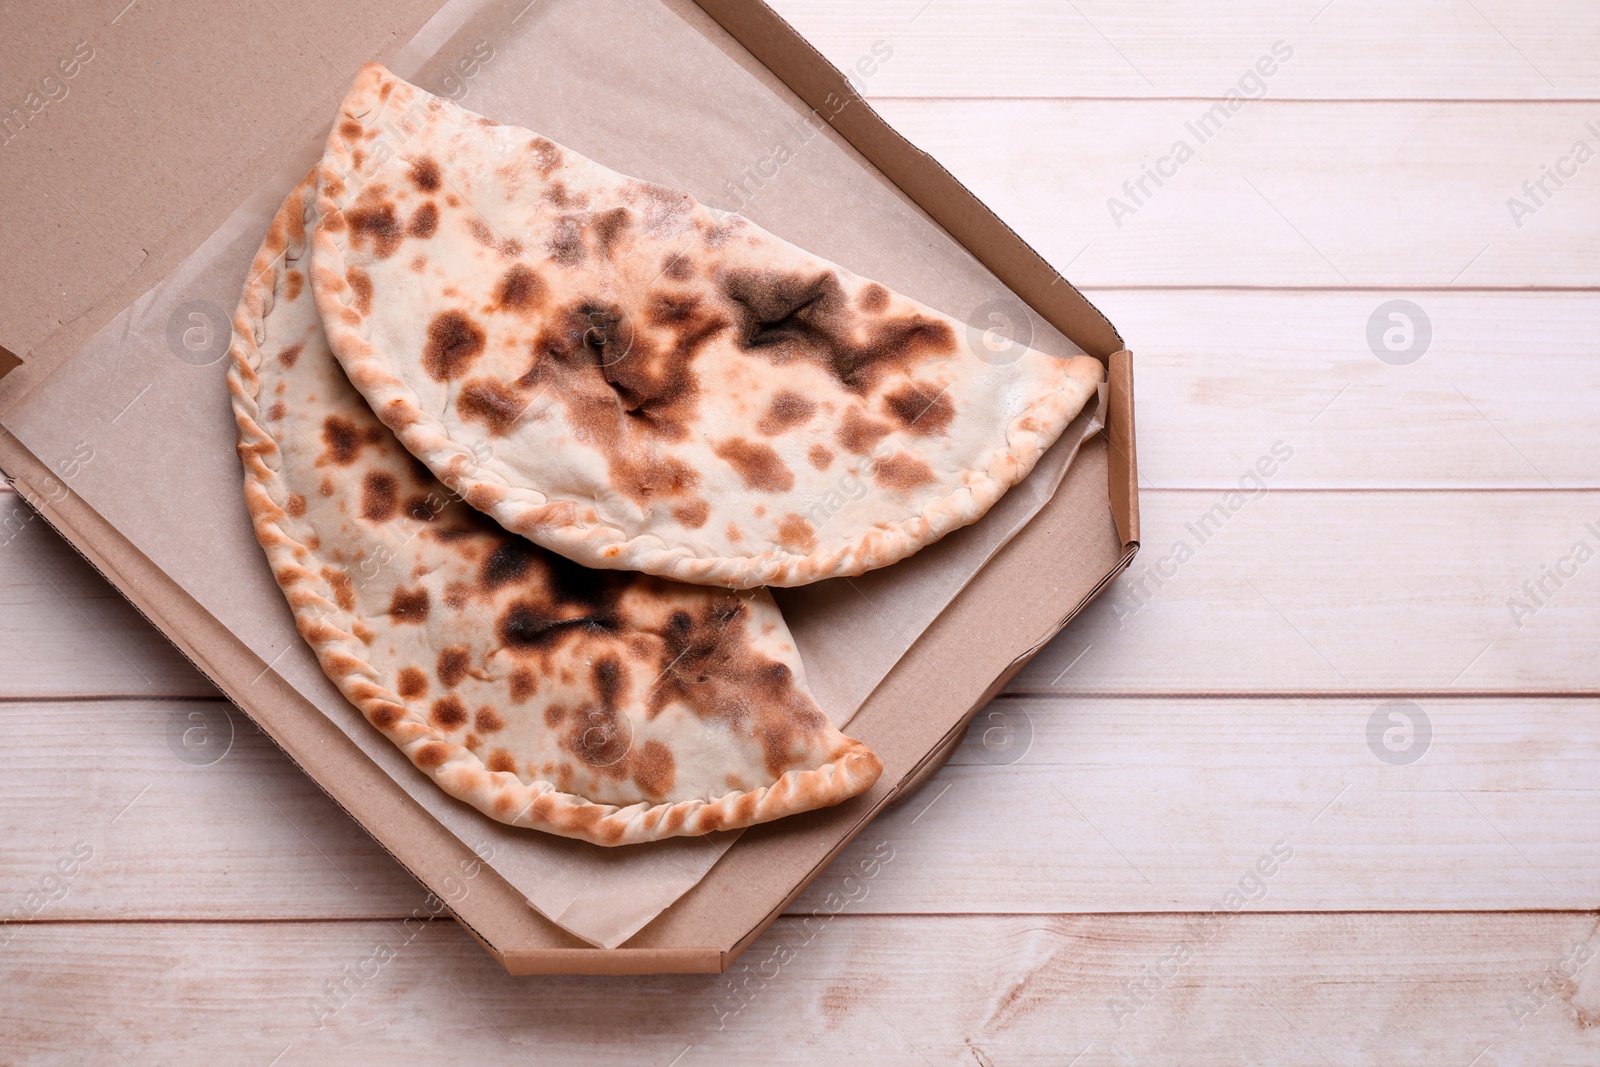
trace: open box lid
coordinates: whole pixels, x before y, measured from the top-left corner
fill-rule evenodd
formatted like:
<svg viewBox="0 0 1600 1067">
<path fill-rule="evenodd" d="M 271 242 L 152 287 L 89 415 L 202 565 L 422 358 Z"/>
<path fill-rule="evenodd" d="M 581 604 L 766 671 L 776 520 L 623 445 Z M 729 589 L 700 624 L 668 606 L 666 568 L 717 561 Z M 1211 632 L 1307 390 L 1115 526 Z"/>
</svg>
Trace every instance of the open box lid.
<svg viewBox="0 0 1600 1067">
<path fill-rule="evenodd" d="M 971 715 L 1125 565 L 1137 547 L 1138 525 L 1130 358 L 1109 322 L 943 168 L 888 127 L 859 97 L 848 81 L 765 5 L 741 0 L 701 0 L 698 8 L 733 36 L 720 47 L 748 49 L 741 60 L 764 64 L 1038 313 L 1089 354 L 1108 362 L 1109 384 L 1104 438 L 1086 444 L 1054 498 L 980 573 L 920 638 L 851 721 L 850 730 L 883 758 L 886 773 L 872 792 L 845 804 L 751 829 L 697 886 L 620 949 L 595 950 L 536 914 L 516 891 L 485 869 L 467 896 L 453 901 L 439 888 L 475 859 L 469 849 L 411 799 L 312 706 L 9 434 L 0 434 L 0 465 L 31 503 L 323 788 L 418 878 L 449 903 L 456 916 L 512 973 L 714 971 L 725 968 L 883 807 L 914 788 L 948 756 Z M 65 296 L 54 312 L 63 325 L 30 349 L 20 367 L 0 356 L 0 421 L 96 330 L 198 243 L 206 232 L 185 224 L 147 256 L 159 273 L 140 270 L 120 284 L 102 284 L 92 310 L 73 321 Z M 0 236 L 9 289 L 29 251 Z M 216 194 L 223 214 L 239 191 L 231 186 Z M 313 102 L 311 116 L 332 111 Z M 14 38 L 6 51 L 25 48 Z"/>
</svg>

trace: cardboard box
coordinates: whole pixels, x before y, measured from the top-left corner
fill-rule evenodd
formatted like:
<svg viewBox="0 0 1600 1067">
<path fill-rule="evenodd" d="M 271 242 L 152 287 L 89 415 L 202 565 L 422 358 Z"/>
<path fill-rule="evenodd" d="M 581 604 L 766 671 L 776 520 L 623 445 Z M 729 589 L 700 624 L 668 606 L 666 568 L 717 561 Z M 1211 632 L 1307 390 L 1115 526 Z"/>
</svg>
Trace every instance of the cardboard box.
<svg viewBox="0 0 1600 1067">
<path fill-rule="evenodd" d="M 921 636 L 849 723 L 848 731 L 878 752 L 886 771 L 873 791 L 843 805 L 749 829 L 699 884 L 619 949 L 594 949 L 543 918 L 488 868 L 450 910 L 510 973 L 716 972 L 728 967 L 874 816 L 921 785 L 959 744 L 969 718 L 1132 559 L 1138 540 L 1131 358 L 1109 322 L 943 168 L 888 127 L 859 97 L 850 83 L 767 6 L 747 0 L 699 0 L 698 6 L 740 46 L 795 93 L 1042 317 L 1109 368 L 1105 434 L 1085 444 L 1054 498 L 980 572 Z M 332 797 L 442 900 L 447 880 L 475 861 L 470 850 L 407 795 L 323 715 L 72 491 L 15 437 L 0 433 L 0 466 L 21 494 Z M 158 204 L 174 225 L 126 278 L 88 268 L 85 245 L 35 247 L 41 235 L 10 225 L 0 242 L 5 284 L 0 341 L 22 351 L 21 362 L 0 352 L 0 424 L 82 342 L 192 250 L 252 187 L 248 171 L 219 185 L 189 217 Z M 331 71 L 304 91 L 275 86 L 290 114 L 325 117 L 360 61 L 388 58 L 379 33 L 349 44 L 348 70 Z M 35 194 L 69 178 L 74 146 L 43 122 L 21 132 L 39 143 L 24 157 Z M 78 100 L 75 123 L 112 122 L 121 96 L 150 92 L 130 67 L 93 72 L 103 79 L 94 98 Z M 74 47 L 57 26 L 37 26 L 4 44 L 9 67 L 26 70 Z M 202 121 L 200 142 L 188 144 L 212 165 L 237 151 L 238 136 L 227 122 Z M 110 219 L 85 241 L 104 240 L 104 258 L 120 253 L 139 221 Z M 270 70 L 293 41 L 271 42 L 230 55 L 230 61 Z M 405 40 L 432 13 L 420 2 L 394 16 L 392 43 Z M 164 14 L 141 32 L 183 40 L 185 15 Z M 196 67 L 174 75 L 192 97 L 206 100 L 205 71 Z M 259 153 L 268 170 L 283 144 L 270 142 Z M 8 217 L 30 210 L 23 194 L 11 198 Z M 66 323 L 52 330 L 37 325 L 38 301 L 47 303 L 45 322 Z M 39 283 L 53 271 L 72 281 L 48 288 Z M 322 10 L 304 0 L 274 10 Z M 18 162 L 0 155 L 0 175 Z"/>
</svg>

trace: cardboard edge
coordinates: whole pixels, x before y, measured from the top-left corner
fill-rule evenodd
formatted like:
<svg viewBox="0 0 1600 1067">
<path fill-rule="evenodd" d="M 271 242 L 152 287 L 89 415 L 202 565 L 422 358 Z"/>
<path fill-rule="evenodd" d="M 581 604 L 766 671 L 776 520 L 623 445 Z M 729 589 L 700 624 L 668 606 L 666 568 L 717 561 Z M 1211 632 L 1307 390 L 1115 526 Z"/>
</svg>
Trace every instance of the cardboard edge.
<svg viewBox="0 0 1600 1067">
<path fill-rule="evenodd" d="M 6 348 L 0 346 L 0 380 L 4 379 L 8 374 L 22 365 L 22 360 Z"/>
<path fill-rule="evenodd" d="M 1125 549 L 1116 566 L 1062 618 L 1042 635 L 1025 651 L 1017 656 L 995 680 L 964 717 L 929 754 L 902 779 L 889 803 L 891 807 L 902 804 L 923 787 L 941 769 L 945 766 L 964 741 L 966 732 L 975 716 L 1001 694 L 1005 687 L 1047 643 L 1056 637 L 1079 614 L 1119 575 L 1130 565 L 1138 550 L 1138 544 L 1125 542 Z"/>
<path fill-rule="evenodd" d="M 1133 354 L 1125 349 L 1111 355 L 1108 364 L 1108 405 L 1104 434 L 1108 447 L 1108 474 L 1110 501 L 1118 532 L 1125 546 L 1138 547 L 1140 536 L 1134 404 Z"/>
</svg>

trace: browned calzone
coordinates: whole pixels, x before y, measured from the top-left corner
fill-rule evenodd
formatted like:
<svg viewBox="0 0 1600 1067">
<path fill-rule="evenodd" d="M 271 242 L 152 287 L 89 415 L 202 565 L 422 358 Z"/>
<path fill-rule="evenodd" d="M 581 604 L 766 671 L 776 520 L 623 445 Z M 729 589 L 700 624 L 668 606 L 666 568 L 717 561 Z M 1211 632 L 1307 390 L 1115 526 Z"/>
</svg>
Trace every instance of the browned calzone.
<svg viewBox="0 0 1600 1067">
<path fill-rule="evenodd" d="M 246 495 L 256 532 L 304 636 L 341 692 L 447 792 L 504 822 L 611 845 L 739 827 L 842 801 L 871 787 L 882 769 L 873 753 L 831 726 L 808 692 L 797 650 L 769 593 L 741 594 L 627 573 L 588 570 L 503 530 L 460 501 L 404 450 L 353 389 L 329 350 L 307 282 L 309 228 L 316 218 L 310 178 L 284 202 L 256 259 L 235 318 L 229 385 L 238 426 Z"/>
<path fill-rule="evenodd" d="M 323 220 L 315 233 L 312 283 L 334 353 L 375 410 L 411 452 L 506 527 L 589 566 L 632 570 L 729 587 L 802 584 L 891 564 L 979 516 L 1026 474 L 1095 390 L 1103 367 L 1089 357 L 1057 358 L 1018 346 L 998 361 L 962 323 L 677 192 L 623 176 L 529 131 L 484 119 L 369 65 L 360 73 L 335 122 L 320 169 Z"/>
</svg>

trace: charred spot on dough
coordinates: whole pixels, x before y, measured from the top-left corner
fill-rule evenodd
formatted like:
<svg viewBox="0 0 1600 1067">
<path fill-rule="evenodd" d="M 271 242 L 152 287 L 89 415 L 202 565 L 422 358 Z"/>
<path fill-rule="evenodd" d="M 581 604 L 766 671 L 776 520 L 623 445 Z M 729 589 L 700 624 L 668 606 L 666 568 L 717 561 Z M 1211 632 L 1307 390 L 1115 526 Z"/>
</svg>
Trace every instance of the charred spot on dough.
<svg viewBox="0 0 1600 1067">
<path fill-rule="evenodd" d="M 330 497 L 333 495 L 335 487 L 331 478 L 324 476 L 319 483 L 319 492 L 321 496 Z"/>
<path fill-rule="evenodd" d="M 722 720 L 739 733 L 759 739 L 767 767 L 774 778 L 781 776 L 793 762 L 796 736 L 823 728 L 827 721 L 812 700 L 796 687 L 789 667 L 752 648 L 747 608 L 735 594 L 714 597 L 701 609 L 673 611 L 659 631 L 662 642 L 657 679 L 648 693 L 647 708 L 652 715 L 674 701 L 684 702 L 698 717 Z"/>
<path fill-rule="evenodd" d="M 562 163 L 562 154 L 558 146 L 544 137 L 536 137 L 530 142 L 529 147 L 533 164 L 541 176 L 546 177 Z"/>
<path fill-rule="evenodd" d="M 614 247 L 631 225 L 631 216 L 626 208 L 618 207 L 602 213 L 593 221 L 594 230 L 602 254 L 609 258 Z"/>
<path fill-rule="evenodd" d="M 575 209 L 580 209 L 588 205 L 588 196 L 581 194 L 571 194 L 565 183 L 559 180 L 551 181 L 543 197 L 559 208 L 564 210 Z"/>
<path fill-rule="evenodd" d="M 702 498 L 685 503 L 674 508 L 672 513 L 675 519 L 686 529 L 698 529 L 705 525 L 709 517 L 709 503 Z"/>
<path fill-rule="evenodd" d="M 412 590 L 398 588 L 394 591 L 388 611 L 391 620 L 398 623 L 408 623 L 421 624 L 427 619 L 431 608 L 431 599 L 426 589 L 419 587 Z"/>
<path fill-rule="evenodd" d="M 436 381 L 445 382 L 460 376 L 484 350 L 486 339 L 485 331 L 462 312 L 453 310 L 438 314 L 428 328 L 428 338 L 423 354 L 423 363 L 428 374 Z"/>
<path fill-rule="evenodd" d="M 443 729 L 454 730 L 464 726 L 468 720 L 468 714 L 460 699 L 453 695 L 448 695 L 432 703 L 428 721 Z"/>
<path fill-rule="evenodd" d="M 672 280 L 681 282 L 689 279 L 693 273 L 693 265 L 688 257 L 681 252 L 665 260 L 661 272 L 666 277 Z"/>
<path fill-rule="evenodd" d="M 427 239 L 432 237 L 437 230 L 439 219 L 438 209 L 433 201 L 429 200 L 420 205 L 413 214 L 407 226 L 407 232 L 409 236 L 420 239 Z"/>
<path fill-rule="evenodd" d="M 675 760 L 671 749 L 659 741 L 650 739 L 631 754 L 631 777 L 647 795 L 658 798 L 667 796 L 675 782 Z"/>
<path fill-rule="evenodd" d="M 300 342 L 286 347 L 279 351 L 276 358 L 286 369 L 292 369 L 303 351 L 304 343 Z"/>
<path fill-rule="evenodd" d="M 425 674 L 421 669 L 414 666 L 409 666 L 402 669 L 399 673 L 397 683 L 397 692 L 403 699 L 412 700 L 425 696 L 428 688 L 428 682 Z"/>
<path fill-rule="evenodd" d="M 447 688 L 454 688 L 468 675 L 471 665 L 470 652 L 466 646 L 454 645 L 446 647 L 440 651 L 436 665 L 436 674 L 441 684 Z"/>
<path fill-rule="evenodd" d="M 881 487 L 905 492 L 934 481 L 936 476 L 930 466 L 919 458 L 903 453 L 898 453 L 873 463 L 872 472 L 875 483 Z"/>
<path fill-rule="evenodd" d="M 698 218 L 695 223 L 705 245 L 711 248 L 717 248 L 727 243 L 730 238 L 747 224 L 747 220 L 737 214 L 727 214 L 710 223 Z"/>
<path fill-rule="evenodd" d="M 288 514 L 294 517 L 300 517 L 304 515 L 306 511 L 306 502 L 303 496 L 294 493 L 290 493 L 286 501 L 286 510 Z"/>
<path fill-rule="evenodd" d="M 739 543 L 742 539 L 742 534 L 738 526 L 731 522 L 727 524 L 725 534 L 730 543 Z"/>
<path fill-rule="evenodd" d="M 413 496 L 406 501 L 403 509 L 406 515 L 418 522 L 431 522 L 436 518 L 438 513 L 442 508 L 443 502 L 438 500 L 432 493 L 426 496 Z"/>
<path fill-rule="evenodd" d="M 503 436 L 511 431 L 528 405 L 516 394 L 499 382 L 488 378 L 474 378 L 464 384 L 456 400 L 457 411 L 465 421 L 483 423 L 492 437 Z"/>
<path fill-rule="evenodd" d="M 388 258 L 399 247 L 404 235 L 397 218 L 394 204 L 385 201 L 374 203 L 365 203 L 346 210 L 345 215 L 351 229 L 351 241 L 357 248 L 361 247 L 365 239 L 370 238 L 373 243 L 373 254 L 380 259 Z"/>
<path fill-rule="evenodd" d="M 304 277 L 299 271 L 291 270 L 285 274 L 285 291 L 286 299 L 291 302 L 295 301 L 303 289 Z"/>
<path fill-rule="evenodd" d="M 469 228 L 474 239 L 481 244 L 494 250 L 504 257 L 514 257 L 522 252 L 521 242 L 512 237 L 499 237 L 482 219 L 474 217 L 469 222 Z"/>
<path fill-rule="evenodd" d="M 516 767 L 514 758 L 510 752 L 503 748 L 492 750 L 485 762 L 488 769 L 493 772 L 515 772 Z"/>
<path fill-rule="evenodd" d="M 865 285 L 858 295 L 858 305 L 864 311 L 870 313 L 877 313 L 883 311 L 889 303 L 889 291 L 880 284 L 873 282 Z"/>
<path fill-rule="evenodd" d="M 284 402 L 280 400 L 274 403 L 267 411 L 265 417 L 267 421 L 276 421 L 282 418 L 286 412 L 286 408 Z"/>
<path fill-rule="evenodd" d="M 810 277 L 773 270 L 738 269 L 725 272 L 721 278 L 722 290 L 739 312 L 737 327 L 739 345 L 747 351 L 776 348 L 815 340 L 836 326 L 845 301 L 837 276 L 831 271 Z"/>
<path fill-rule="evenodd" d="M 326 580 L 334 593 L 335 601 L 342 610 L 349 611 L 353 610 L 355 603 L 355 594 L 353 582 L 345 571 L 333 568 L 323 568 L 321 572 L 322 577 Z"/>
<path fill-rule="evenodd" d="M 794 487 L 794 475 L 776 451 L 767 445 L 736 437 L 713 444 L 713 452 L 734 468 L 746 488 L 754 490 L 786 492 Z"/>
<path fill-rule="evenodd" d="M 498 282 L 494 296 L 495 305 L 500 309 L 527 310 L 542 303 L 547 293 L 547 287 L 538 274 L 525 264 L 517 263 L 510 267 Z"/>
<path fill-rule="evenodd" d="M 429 157 L 423 156 L 414 161 L 409 171 L 409 177 L 419 190 L 430 193 L 437 191 L 441 183 L 440 169 L 436 161 Z"/>
<path fill-rule="evenodd" d="M 360 137 L 363 131 L 363 127 L 358 123 L 352 120 L 346 120 L 340 123 L 339 129 L 342 136 L 348 140 L 355 140 Z"/>
<path fill-rule="evenodd" d="M 524 599 L 512 603 L 497 621 L 497 634 L 504 645 L 513 651 L 534 651 L 552 648 L 569 634 L 578 633 L 610 632 L 616 624 L 610 619 L 587 615 L 575 617 L 561 617 L 550 613 L 545 606 Z"/>
<path fill-rule="evenodd" d="M 779 523 L 777 531 L 778 540 L 784 547 L 796 552 L 808 553 L 814 550 L 817 544 L 813 525 L 801 515 L 792 513 L 785 516 Z"/>
<path fill-rule="evenodd" d="M 552 729 L 560 725 L 567 713 L 567 709 L 561 705 L 551 704 L 545 708 L 543 716 L 545 724 Z"/>
<path fill-rule="evenodd" d="M 859 406 L 853 405 L 846 410 L 835 436 L 842 448 L 857 454 L 866 454 L 893 429 L 889 424 L 867 417 Z"/>
<path fill-rule="evenodd" d="M 366 157 L 366 153 L 361 149 L 357 148 L 352 151 L 351 156 L 352 167 L 359 171 L 363 167 Z"/>
<path fill-rule="evenodd" d="M 364 435 L 352 421 L 336 415 L 330 415 L 323 420 L 322 437 L 326 450 L 325 456 L 340 466 L 346 466 L 353 462 L 364 444 L 369 443 Z M 331 488 L 323 494 L 331 495 Z"/>
<path fill-rule="evenodd" d="M 367 473 L 363 480 L 361 504 L 363 518 L 372 523 L 384 523 L 395 517 L 399 509 L 397 481 L 392 475 L 382 471 L 374 470 Z"/>
<path fill-rule="evenodd" d="M 586 249 L 584 244 L 581 225 L 575 217 L 569 215 L 556 218 L 552 233 L 545 246 L 548 256 L 557 263 L 566 267 L 578 266 L 586 258 Z"/>
<path fill-rule="evenodd" d="M 491 707 L 486 705 L 477 710 L 474 720 L 474 728 L 478 731 L 485 733 L 493 733 L 505 727 L 504 719 Z"/>
<path fill-rule="evenodd" d="M 435 767 L 442 764 L 449 758 L 451 746 L 438 742 L 430 742 L 419 748 L 414 760 L 418 765 L 425 768 Z"/>
<path fill-rule="evenodd" d="M 808 451 L 808 460 L 819 470 L 827 470 L 834 457 L 834 452 L 821 443 L 814 443 Z"/>
<path fill-rule="evenodd" d="M 517 537 L 506 537 L 487 556 L 480 570 L 479 583 L 484 590 L 491 591 L 524 578 L 539 551 L 530 541 Z"/>
<path fill-rule="evenodd" d="M 391 729 L 405 717 L 405 710 L 397 705 L 387 702 L 381 702 L 369 710 L 369 718 L 376 727 L 385 730 Z"/>
<path fill-rule="evenodd" d="M 954 408 L 945 391 L 926 384 L 912 381 L 884 396 L 884 406 L 888 413 L 910 432 L 922 436 L 945 432 L 954 416 Z"/>
<path fill-rule="evenodd" d="M 627 725 L 626 714 L 618 710 L 618 698 L 628 685 L 629 674 L 624 664 L 615 655 L 607 655 L 595 661 L 591 668 L 591 679 L 599 701 L 598 706 L 590 705 L 581 710 L 567 739 L 569 748 L 587 765 L 598 768 L 615 768 L 628 753 L 632 743 L 631 730 Z"/>
<path fill-rule="evenodd" d="M 808 421 L 816 411 L 816 404 L 798 393 L 784 389 L 775 395 L 766 413 L 758 424 L 758 430 L 769 436 L 774 436 Z"/>
<path fill-rule="evenodd" d="M 537 689 L 538 685 L 537 674 L 526 668 L 518 668 L 512 672 L 509 681 L 509 691 L 511 700 L 516 703 L 521 703 L 527 700 Z"/>
<path fill-rule="evenodd" d="M 613 462 L 610 480 L 615 487 L 639 503 L 651 503 L 663 497 L 683 496 L 699 485 L 700 476 L 696 470 L 682 460 L 672 456 L 651 456 L 643 460 Z"/>
<path fill-rule="evenodd" d="M 373 286 L 370 276 L 358 266 L 351 265 L 346 272 L 346 281 L 350 286 L 354 295 L 354 305 L 357 311 L 363 315 L 370 314 L 373 296 Z"/>
<path fill-rule="evenodd" d="M 624 182 L 622 194 L 624 200 L 643 209 L 642 230 L 651 233 L 674 233 L 681 230 L 684 218 L 693 214 L 696 204 L 692 197 L 683 192 L 645 181 L 631 179 Z"/>
<path fill-rule="evenodd" d="M 756 269 L 727 270 L 720 279 L 723 292 L 740 311 L 740 345 L 745 352 L 760 352 L 776 364 L 803 357 L 822 366 L 846 388 L 865 396 L 883 375 L 912 365 L 932 355 L 948 355 L 956 350 L 956 334 L 948 323 L 915 313 L 898 316 L 872 315 L 864 319 L 851 311 L 836 274 L 830 271 L 815 275 Z"/>
</svg>

